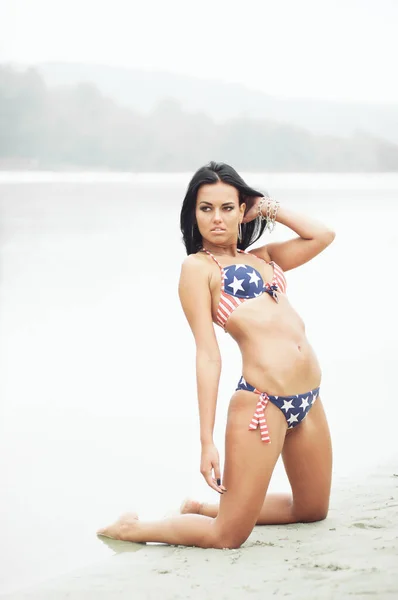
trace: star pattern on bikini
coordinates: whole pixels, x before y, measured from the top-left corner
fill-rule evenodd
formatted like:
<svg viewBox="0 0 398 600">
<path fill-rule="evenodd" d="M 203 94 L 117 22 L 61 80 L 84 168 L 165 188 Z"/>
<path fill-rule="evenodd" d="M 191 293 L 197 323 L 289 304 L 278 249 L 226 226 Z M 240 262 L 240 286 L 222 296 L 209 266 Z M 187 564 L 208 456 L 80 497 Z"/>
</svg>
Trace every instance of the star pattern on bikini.
<svg viewBox="0 0 398 600">
<path fill-rule="evenodd" d="M 232 295 L 242 298 L 253 298 L 264 293 L 265 289 L 263 280 L 260 273 L 255 268 L 245 264 L 234 264 L 223 267 L 222 273 L 224 285 L 224 290 Z"/>
<path fill-rule="evenodd" d="M 255 270 L 253 270 L 253 272 L 247 274 L 250 276 L 250 280 L 249 283 L 255 283 L 258 288 L 258 282 L 261 281 L 261 277 L 258 276 Z"/>
<path fill-rule="evenodd" d="M 287 413 L 289 409 L 293 409 L 294 408 L 293 404 L 293 400 L 284 400 L 283 406 L 280 408 L 283 410 Z"/>
<path fill-rule="evenodd" d="M 262 394 L 241 376 L 236 390 L 242 389 L 254 392 L 260 396 L 259 404 L 256 409 L 257 420 L 259 416 L 258 410 L 265 410 L 264 417 L 266 420 L 266 407 L 269 401 L 275 405 L 284 413 L 288 426 L 289 430 L 300 424 L 309 411 L 313 403 L 319 395 L 319 387 L 305 394 L 298 394 L 291 396 L 282 396 Z M 252 422 L 251 429 L 256 428 Z M 263 406 L 259 409 L 260 402 Z"/>
<path fill-rule="evenodd" d="M 244 280 L 245 279 L 240 279 L 239 281 L 235 275 L 233 281 L 233 282 L 229 284 L 227 284 L 227 286 L 232 288 L 235 295 L 238 290 L 244 291 L 242 284 Z"/>
<path fill-rule="evenodd" d="M 295 414 L 291 413 L 291 414 L 287 420 L 287 421 L 291 426 L 294 422 L 298 422 L 299 413 Z"/>
<path fill-rule="evenodd" d="M 309 393 L 286 397 L 285 398 L 281 397 L 278 402 L 278 396 L 274 396 L 274 397 L 278 405 L 285 415 L 286 420 L 288 424 L 288 428 L 291 429 L 300 423 L 309 411 L 314 401 L 318 394 L 317 390 Z"/>
<path fill-rule="evenodd" d="M 247 387 L 247 384 L 243 376 L 242 376 L 239 382 L 239 385 L 242 386 Z"/>
<path fill-rule="evenodd" d="M 309 396 L 306 396 L 308 397 L 302 399 L 302 404 L 301 402 L 300 409 L 301 407 L 304 411 L 309 405 Z"/>
</svg>

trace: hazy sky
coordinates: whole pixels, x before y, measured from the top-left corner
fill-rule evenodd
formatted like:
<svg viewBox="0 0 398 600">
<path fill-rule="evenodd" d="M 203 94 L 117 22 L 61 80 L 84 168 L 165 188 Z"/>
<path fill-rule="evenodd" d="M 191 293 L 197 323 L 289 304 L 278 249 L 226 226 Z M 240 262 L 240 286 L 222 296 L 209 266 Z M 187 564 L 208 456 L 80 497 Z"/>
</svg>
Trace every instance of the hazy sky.
<svg viewBox="0 0 398 600">
<path fill-rule="evenodd" d="M 199 0 L 67 0 L 0 0 L 0 62 L 30 62 L 51 61 L 85 62 L 169 71 L 227 81 L 236 81 L 274 95 L 363 101 L 398 102 L 397 64 L 398 52 L 398 0 Z"/>
</svg>

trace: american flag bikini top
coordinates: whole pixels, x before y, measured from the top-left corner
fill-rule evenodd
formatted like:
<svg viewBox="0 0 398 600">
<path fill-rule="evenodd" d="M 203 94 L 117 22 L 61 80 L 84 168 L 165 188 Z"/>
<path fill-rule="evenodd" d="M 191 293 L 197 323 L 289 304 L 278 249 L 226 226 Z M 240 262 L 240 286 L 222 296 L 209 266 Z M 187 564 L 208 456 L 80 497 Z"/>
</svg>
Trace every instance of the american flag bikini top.
<svg viewBox="0 0 398 600">
<path fill-rule="evenodd" d="M 273 266 L 274 273 L 271 283 L 265 283 L 261 275 L 254 267 L 243 264 L 234 264 L 224 267 L 220 264 L 212 253 L 203 248 L 203 251 L 209 255 L 219 267 L 221 272 L 221 292 L 216 322 L 224 329 L 229 317 L 239 305 L 248 300 L 267 293 L 278 303 L 278 292 L 285 293 L 287 285 L 285 276 L 281 268 L 274 262 L 267 263 Z M 238 252 L 245 254 L 250 254 L 239 249 Z"/>
</svg>

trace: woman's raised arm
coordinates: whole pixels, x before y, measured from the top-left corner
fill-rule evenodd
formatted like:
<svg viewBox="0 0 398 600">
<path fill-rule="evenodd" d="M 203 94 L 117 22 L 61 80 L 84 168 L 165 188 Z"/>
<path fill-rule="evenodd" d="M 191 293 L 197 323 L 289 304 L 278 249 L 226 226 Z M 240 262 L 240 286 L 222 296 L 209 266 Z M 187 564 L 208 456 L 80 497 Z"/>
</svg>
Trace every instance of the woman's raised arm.
<svg viewBox="0 0 398 600">
<path fill-rule="evenodd" d="M 277 214 L 276 221 L 288 227 L 293 231 L 298 234 L 299 237 L 282 242 L 269 243 L 264 246 L 251 250 L 252 253 L 268 261 L 273 260 L 281 267 L 283 271 L 287 271 L 297 267 L 309 261 L 331 244 L 335 237 L 334 231 L 316 220 L 307 216 L 285 208 L 286 207 L 280 207 Z"/>
</svg>

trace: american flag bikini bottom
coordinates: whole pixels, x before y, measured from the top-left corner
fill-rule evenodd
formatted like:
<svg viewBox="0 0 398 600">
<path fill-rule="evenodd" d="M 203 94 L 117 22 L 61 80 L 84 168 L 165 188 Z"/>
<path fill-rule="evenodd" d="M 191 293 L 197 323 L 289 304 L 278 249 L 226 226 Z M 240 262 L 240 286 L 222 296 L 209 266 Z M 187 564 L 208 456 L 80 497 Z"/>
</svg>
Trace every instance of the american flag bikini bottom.
<svg viewBox="0 0 398 600">
<path fill-rule="evenodd" d="M 316 399 L 319 395 L 319 387 L 312 390 L 307 393 L 289 396 L 275 396 L 269 395 L 265 392 L 261 392 L 251 385 L 247 383 L 242 375 L 239 381 L 236 391 L 240 390 L 251 391 L 259 395 L 259 398 L 254 415 L 249 426 L 249 430 L 255 430 L 260 427 L 261 440 L 267 443 L 271 442 L 265 416 L 265 409 L 270 402 L 279 408 L 283 413 L 288 424 L 288 429 L 294 428 L 305 418 Z"/>
</svg>

